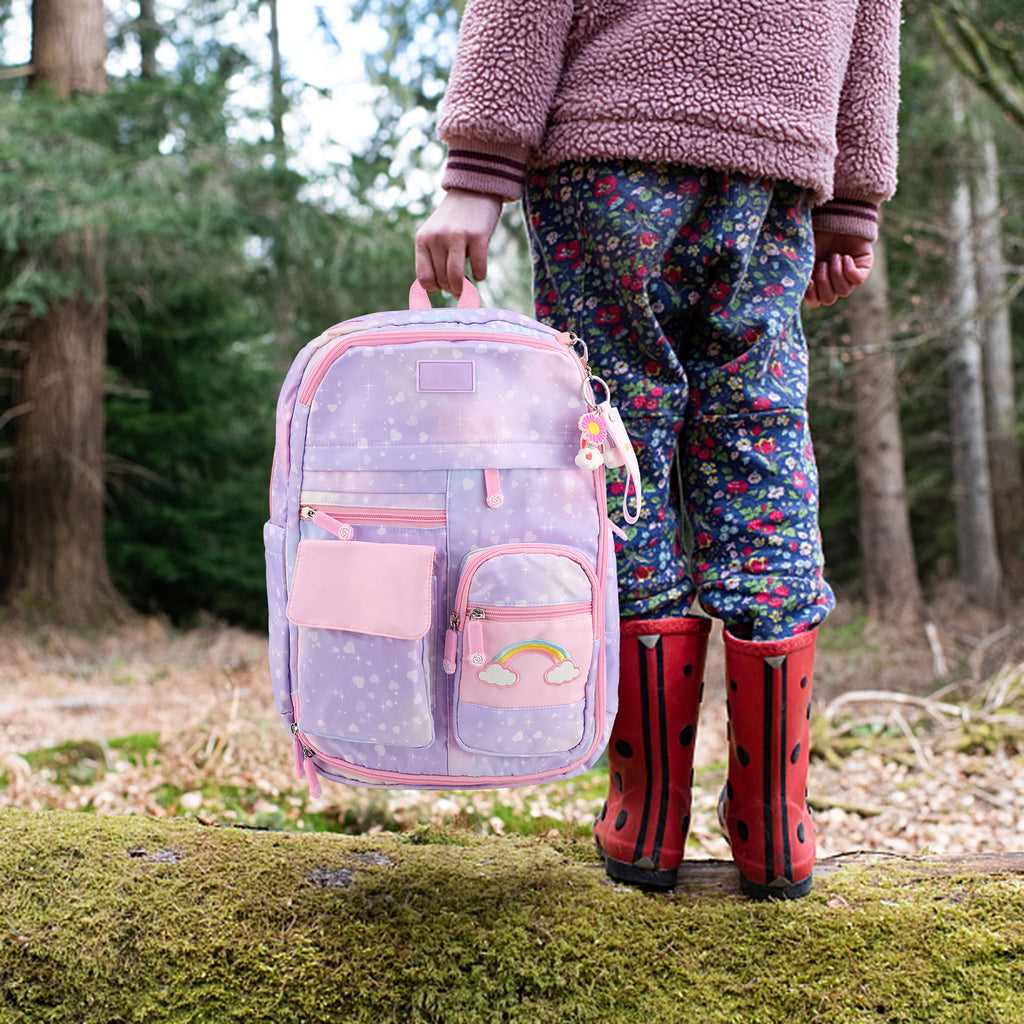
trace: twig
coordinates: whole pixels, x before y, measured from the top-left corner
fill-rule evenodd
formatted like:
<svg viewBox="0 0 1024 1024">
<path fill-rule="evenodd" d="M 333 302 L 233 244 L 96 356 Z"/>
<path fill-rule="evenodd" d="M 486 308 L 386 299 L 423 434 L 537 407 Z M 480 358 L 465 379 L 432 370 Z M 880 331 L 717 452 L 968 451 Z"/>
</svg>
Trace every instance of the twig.
<svg viewBox="0 0 1024 1024">
<path fill-rule="evenodd" d="M 945 678 L 948 673 L 948 668 L 944 656 L 937 630 L 934 623 L 929 621 L 924 624 L 924 630 L 933 658 L 933 670 L 936 678 L 940 679 Z"/>
<path fill-rule="evenodd" d="M 890 717 L 894 720 L 906 737 L 922 767 L 929 772 L 933 772 L 931 760 L 926 751 L 898 709 L 893 708 L 890 713 Z"/>
<path fill-rule="evenodd" d="M 918 707 L 925 711 L 944 726 L 949 724 L 944 715 L 968 722 L 972 717 L 969 708 L 945 702 L 936 701 L 927 697 L 920 697 L 895 691 L 871 690 L 858 690 L 842 694 L 832 700 L 825 709 L 825 718 L 830 724 L 834 722 L 838 709 L 848 704 L 857 703 L 874 702 L 884 704 L 898 704 Z"/>
<path fill-rule="evenodd" d="M 985 636 L 972 650 L 968 658 L 968 664 L 970 669 L 971 679 L 975 683 L 980 681 L 982 668 L 982 663 L 986 649 L 994 643 L 1009 634 L 1011 627 L 1009 623 Z"/>
</svg>

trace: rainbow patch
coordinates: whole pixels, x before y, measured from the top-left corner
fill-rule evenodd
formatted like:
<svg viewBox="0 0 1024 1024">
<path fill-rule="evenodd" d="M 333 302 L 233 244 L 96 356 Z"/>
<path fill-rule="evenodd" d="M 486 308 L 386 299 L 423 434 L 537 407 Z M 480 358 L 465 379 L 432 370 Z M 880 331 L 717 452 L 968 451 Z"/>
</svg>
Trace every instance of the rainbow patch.
<svg viewBox="0 0 1024 1024">
<path fill-rule="evenodd" d="M 554 663 L 570 660 L 569 654 L 562 646 L 549 642 L 536 639 L 532 639 L 509 645 L 493 659 L 493 663 L 504 664 L 523 654 L 536 652 L 548 655 Z"/>
<path fill-rule="evenodd" d="M 544 681 L 550 685 L 563 685 L 577 679 L 581 673 L 579 666 L 574 662 L 566 649 L 554 643 L 537 639 L 531 639 L 508 646 L 497 655 L 487 666 L 477 673 L 478 680 L 488 685 L 503 687 L 515 685 L 519 680 L 519 675 L 509 664 L 522 655 L 536 653 L 549 658 L 552 663 L 550 668 L 544 673 Z"/>
</svg>

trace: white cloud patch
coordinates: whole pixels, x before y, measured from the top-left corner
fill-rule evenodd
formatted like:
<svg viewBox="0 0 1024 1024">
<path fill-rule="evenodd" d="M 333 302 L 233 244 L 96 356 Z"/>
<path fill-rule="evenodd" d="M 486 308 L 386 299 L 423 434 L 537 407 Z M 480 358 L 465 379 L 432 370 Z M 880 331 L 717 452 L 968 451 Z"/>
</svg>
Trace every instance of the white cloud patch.
<svg viewBox="0 0 1024 1024">
<path fill-rule="evenodd" d="M 477 678 L 483 683 L 494 686 L 507 687 L 515 684 L 518 680 L 517 673 L 497 663 L 493 662 L 477 674 Z"/>
<path fill-rule="evenodd" d="M 570 660 L 564 660 L 547 671 L 544 678 L 546 682 L 553 685 L 561 685 L 572 681 L 578 678 L 581 673 L 581 669 L 576 664 Z"/>
</svg>

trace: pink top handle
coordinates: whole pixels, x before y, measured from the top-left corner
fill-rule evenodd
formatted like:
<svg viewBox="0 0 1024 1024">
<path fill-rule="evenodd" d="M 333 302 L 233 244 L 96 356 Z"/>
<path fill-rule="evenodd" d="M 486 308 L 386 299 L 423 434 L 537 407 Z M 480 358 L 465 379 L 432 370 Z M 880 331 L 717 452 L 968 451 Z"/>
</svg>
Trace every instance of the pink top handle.
<svg viewBox="0 0 1024 1024">
<path fill-rule="evenodd" d="M 480 308 L 481 303 L 478 290 L 470 280 L 464 278 L 463 289 L 458 304 L 459 308 Z M 410 289 L 409 298 L 409 309 L 430 309 L 430 302 L 428 294 L 418 281 L 414 281 Z"/>
</svg>

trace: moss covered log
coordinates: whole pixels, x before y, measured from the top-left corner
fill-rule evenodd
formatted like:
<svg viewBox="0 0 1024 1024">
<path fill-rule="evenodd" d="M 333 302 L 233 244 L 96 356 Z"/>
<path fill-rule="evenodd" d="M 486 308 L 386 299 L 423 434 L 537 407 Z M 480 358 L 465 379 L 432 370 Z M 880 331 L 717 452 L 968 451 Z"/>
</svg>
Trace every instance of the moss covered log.
<svg viewBox="0 0 1024 1024">
<path fill-rule="evenodd" d="M 124 1022 L 373 1022 L 531 1022 L 691 1022 L 731 1024 L 791 1021 L 990 1024 L 1024 1021 L 1024 877 L 1012 859 L 996 874 L 913 861 L 875 860 L 821 870 L 812 896 L 793 904 L 751 904 L 730 891 L 731 867 L 695 864 L 674 894 L 650 895 L 608 884 L 587 843 L 421 831 L 368 837 L 274 833 L 132 817 L 0 811 L 0 1021 L 117 1024 Z"/>
</svg>

